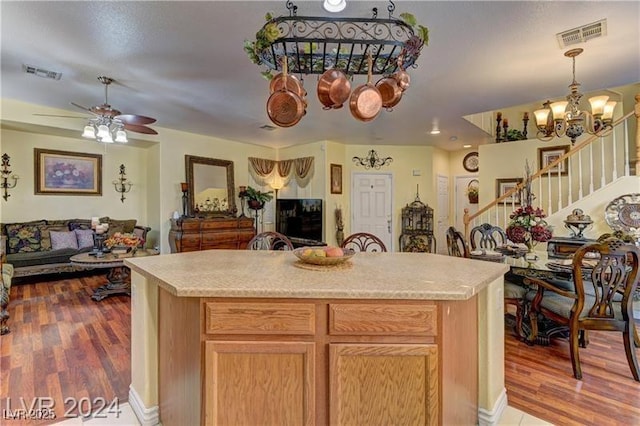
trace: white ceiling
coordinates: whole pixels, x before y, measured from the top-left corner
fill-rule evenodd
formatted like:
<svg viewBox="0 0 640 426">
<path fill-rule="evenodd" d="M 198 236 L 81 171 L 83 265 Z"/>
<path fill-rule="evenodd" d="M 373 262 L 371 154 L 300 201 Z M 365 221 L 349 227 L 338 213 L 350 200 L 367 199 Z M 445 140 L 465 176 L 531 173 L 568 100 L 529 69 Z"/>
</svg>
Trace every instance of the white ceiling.
<svg viewBox="0 0 640 426">
<path fill-rule="evenodd" d="M 199 1 L 77 2 L 43 1 L 1 2 L 1 97 L 67 110 L 80 118 L 84 113 L 68 104 L 72 101 L 87 106 L 101 104 L 105 93 L 95 77 L 106 74 L 119 82 L 109 89 L 109 102 L 122 112 L 156 117 L 155 129 L 169 128 L 260 145 L 281 147 L 326 139 L 351 144 L 435 145 L 445 149 L 460 149 L 464 143 L 476 144 L 488 142 L 488 135 L 462 118 L 467 115 L 566 96 L 571 78 L 571 64 L 556 40 L 557 33 L 607 18 L 608 36 L 575 46 L 586 49 L 576 60 L 576 77 L 585 93 L 640 82 L 640 2 L 470 1 L 396 1 L 395 17 L 404 12 L 414 13 L 418 22 L 430 28 L 430 45 L 424 48 L 416 69 L 410 69 L 411 85 L 393 112 L 383 112 L 374 122 L 364 123 L 354 119 L 347 108 L 324 112 L 315 95 L 316 76 L 305 77 L 309 103 L 306 116 L 295 127 L 268 132 L 258 128 L 269 123 L 265 106 L 269 95 L 268 82 L 261 77 L 262 68 L 250 62 L 242 48 L 244 39 L 253 39 L 269 10 L 277 16 L 287 14 L 284 1 Z M 375 5 L 383 18 L 388 2 L 349 1 L 346 10 L 334 16 L 369 17 Z M 63 73 L 59 82 L 24 74 L 23 63 Z M 329 15 L 321 9 L 321 0 L 297 1 L 299 16 Z M 436 119 L 442 132 L 438 137 L 427 133 Z M 354 87 L 365 82 L 364 77 L 356 77 Z M 78 133 L 85 123 L 79 119 Z"/>
</svg>

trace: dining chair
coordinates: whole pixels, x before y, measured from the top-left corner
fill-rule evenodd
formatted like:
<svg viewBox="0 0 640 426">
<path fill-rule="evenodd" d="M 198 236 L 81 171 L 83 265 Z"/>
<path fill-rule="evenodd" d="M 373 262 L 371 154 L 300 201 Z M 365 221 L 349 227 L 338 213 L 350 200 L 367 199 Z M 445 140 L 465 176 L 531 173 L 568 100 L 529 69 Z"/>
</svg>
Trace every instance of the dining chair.
<svg viewBox="0 0 640 426">
<path fill-rule="evenodd" d="M 447 229 L 446 234 L 447 249 L 449 256 L 468 258 L 470 257 L 469 250 L 466 242 L 462 233 L 452 226 Z"/>
<path fill-rule="evenodd" d="M 570 355 L 575 379 L 582 379 L 582 374 L 579 355 L 579 347 L 586 347 L 588 330 L 616 331 L 622 333 L 626 357 L 634 379 L 640 382 L 640 370 L 634 345 L 640 347 L 640 341 L 633 315 L 633 295 L 637 288 L 640 277 L 640 248 L 618 239 L 610 239 L 582 246 L 575 253 L 572 261 L 573 281 L 573 289 L 563 289 L 546 281 L 531 277 L 524 279 L 527 283 L 537 285 L 537 291 L 530 308 L 531 333 L 528 340 L 535 339 L 538 329 L 538 315 L 542 314 L 555 322 L 569 326 Z"/>
<path fill-rule="evenodd" d="M 294 247 L 290 240 L 284 235 L 280 233 L 271 231 L 265 231 L 254 236 L 249 242 L 246 249 L 249 250 L 278 250 L 291 251 Z"/>
<path fill-rule="evenodd" d="M 342 248 L 346 248 L 361 252 L 387 252 L 387 249 L 383 241 L 373 234 L 363 232 L 352 234 L 345 238 L 341 246 Z"/>
<path fill-rule="evenodd" d="M 471 249 L 474 250 L 477 248 L 484 249 L 488 249 L 492 250 L 496 248 L 507 244 L 507 237 L 505 231 L 501 228 L 488 223 L 484 223 L 471 229 L 469 238 L 470 240 Z"/>
</svg>

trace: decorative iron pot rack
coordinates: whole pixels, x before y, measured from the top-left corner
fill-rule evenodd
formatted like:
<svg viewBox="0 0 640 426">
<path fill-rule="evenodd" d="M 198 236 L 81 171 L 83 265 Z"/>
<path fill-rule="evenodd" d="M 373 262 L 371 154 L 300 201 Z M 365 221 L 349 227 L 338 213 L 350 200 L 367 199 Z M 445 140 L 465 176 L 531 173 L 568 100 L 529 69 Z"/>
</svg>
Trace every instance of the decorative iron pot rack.
<svg viewBox="0 0 640 426">
<path fill-rule="evenodd" d="M 336 68 L 348 75 L 364 75 L 368 74 L 367 57 L 371 53 L 373 60 L 372 74 L 391 74 L 397 70 L 399 57 L 403 68 L 414 67 L 421 50 L 428 37 L 426 28 L 419 26 L 421 38 L 415 34 L 413 26 L 401 19 L 392 18 L 395 6 L 391 0 L 387 8 L 389 15 L 388 19 L 378 18 L 378 8 L 372 8 L 373 16 L 369 18 L 317 17 L 297 16 L 297 6 L 287 0 L 286 7 L 289 11 L 289 16 L 282 16 L 270 19 L 257 34 L 258 39 L 253 46 L 256 57 L 252 58 L 254 62 L 267 66 L 271 70 L 279 71 L 281 67 L 281 58 L 288 57 L 289 73 L 312 74 L 321 74 L 331 68 Z M 278 31 L 278 37 L 273 37 L 275 27 Z"/>
</svg>

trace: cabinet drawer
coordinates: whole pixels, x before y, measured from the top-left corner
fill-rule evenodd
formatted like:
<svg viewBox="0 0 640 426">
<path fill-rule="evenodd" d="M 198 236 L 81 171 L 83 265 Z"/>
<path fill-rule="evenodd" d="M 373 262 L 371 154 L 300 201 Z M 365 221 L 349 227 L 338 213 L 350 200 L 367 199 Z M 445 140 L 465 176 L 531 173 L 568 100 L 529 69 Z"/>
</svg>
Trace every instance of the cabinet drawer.
<svg viewBox="0 0 640 426">
<path fill-rule="evenodd" d="M 200 227 L 200 222 L 198 221 L 185 221 L 181 222 L 177 222 L 176 229 L 189 232 L 195 232 L 199 231 Z"/>
<path fill-rule="evenodd" d="M 238 238 L 238 237 L 236 232 L 217 232 L 213 233 L 202 233 L 202 242 L 203 246 L 207 246 L 211 245 L 229 243 L 236 243 Z"/>
<path fill-rule="evenodd" d="M 272 303 L 236 303 L 214 302 L 204 302 L 205 322 L 205 333 L 212 334 L 259 334 L 263 335 L 276 334 L 315 335 L 315 308 L 314 304 Z"/>
<path fill-rule="evenodd" d="M 201 227 L 203 231 L 209 230 L 232 229 L 237 229 L 237 220 L 212 220 L 210 221 L 203 221 Z"/>
<path fill-rule="evenodd" d="M 387 335 L 391 333 L 395 335 L 426 336 L 437 336 L 437 305 L 365 304 L 329 304 L 329 334 L 334 335 Z"/>
</svg>

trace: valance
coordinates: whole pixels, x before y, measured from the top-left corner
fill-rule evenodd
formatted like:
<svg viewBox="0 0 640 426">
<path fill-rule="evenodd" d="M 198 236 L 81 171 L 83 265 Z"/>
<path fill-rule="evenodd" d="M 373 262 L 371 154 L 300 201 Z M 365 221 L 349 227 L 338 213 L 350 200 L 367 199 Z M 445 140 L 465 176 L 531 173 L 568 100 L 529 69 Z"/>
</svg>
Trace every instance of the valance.
<svg viewBox="0 0 640 426">
<path fill-rule="evenodd" d="M 314 173 L 314 157 L 305 157 L 278 161 L 253 157 L 249 157 L 249 169 L 250 173 L 256 182 L 262 186 L 267 186 L 273 181 L 277 174 L 280 178 L 284 180 L 283 185 L 286 186 L 290 181 L 292 177 L 295 177 L 297 184 L 301 187 L 306 187 L 309 183 Z"/>
</svg>

